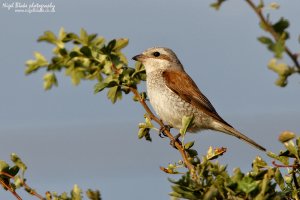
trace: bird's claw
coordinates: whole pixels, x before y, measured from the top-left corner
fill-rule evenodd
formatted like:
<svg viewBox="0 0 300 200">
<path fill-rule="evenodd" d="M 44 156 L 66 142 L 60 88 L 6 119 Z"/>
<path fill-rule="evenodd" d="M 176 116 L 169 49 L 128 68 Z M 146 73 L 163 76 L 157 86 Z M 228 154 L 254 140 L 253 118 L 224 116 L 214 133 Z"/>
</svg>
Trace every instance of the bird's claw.
<svg viewBox="0 0 300 200">
<path fill-rule="evenodd" d="M 164 131 L 166 131 L 170 132 L 170 129 L 173 128 L 169 125 L 165 125 L 161 127 L 159 131 L 159 136 L 162 138 L 167 137 L 167 136 Z"/>
<path fill-rule="evenodd" d="M 178 134 L 170 141 L 170 145 L 176 149 L 177 149 L 176 144 L 176 142 L 180 144 L 181 145 L 182 145 L 181 141 L 179 139 L 181 135 L 180 133 Z"/>
</svg>

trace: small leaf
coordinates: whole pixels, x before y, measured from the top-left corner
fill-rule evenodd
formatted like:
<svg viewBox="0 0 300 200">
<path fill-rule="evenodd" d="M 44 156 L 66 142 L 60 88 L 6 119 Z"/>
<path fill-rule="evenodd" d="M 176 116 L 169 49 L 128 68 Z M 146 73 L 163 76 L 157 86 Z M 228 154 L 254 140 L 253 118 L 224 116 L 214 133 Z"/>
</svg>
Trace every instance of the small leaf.
<svg viewBox="0 0 300 200">
<path fill-rule="evenodd" d="M 13 153 L 11 155 L 11 161 L 22 170 L 22 174 L 24 175 L 24 174 L 27 169 L 27 167 L 19 157 L 17 154 Z"/>
<path fill-rule="evenodd" d="M 75 184 L 72 191 L 71 190 L 71 194 L 72 200 L 82 200 L 82 195 L 81 197 L 82 192 L 78 185 Z"/>
<path fill-rule="evenodd" d="M 92 57 L 92 53 L 90 48 L 87 46 L 83 46 L 80 50 L 81 54 L 82 53 L 87 57 Z"/>
<path fill-rule="evenodd" d="M 286 188 L 285 187 L 284 179 L 279 169 L 280 168 L 276 168 L 275 170 L 275 174 L 274 178 L 276 182 L 279 186 L 282 191 Z"/>
<path fill-rule="evenodd" d="M 44 80 L 44 89 L 47 90 L 51 89 L 53 85 L 57 86 L 58 85 L 57 80 L 55 74 L 51 73 L 46 73 L 43 78 Z"/>
<path fill-rule="evenodd" d="M 63 48 L 59 49 L 59 51 L 60 55 L 64 57 L 68 55 L 68 53 L 66 49 L 64 48 Z"/>
<path fill-rule="evenodd" d="M 227 150 L 227 149 L 223 147 L 214 149 L 210 146 L 207 152 L 206 158 L 208 159 L 206 160 L 212 160 L 218 158 L 218 157 L 223 155 Z"/>
<path fill-rule="evenodd" d="M 111 52 L 114 48 L 116 44 L 116 40 L 114 39 L 115 40 L 111 40 L 108 44 L 106 48 L 107 52 L 107 53 L 111 53 Z"/>
<path fill-rule="evenodd" d="M 285 30 L 286 29 L 289 27 L 289 22 L 286 18 L 285 20 L 283 17 L 279 19 L 277 23 L 276 21 L 276 23 L 272 25 L 273 29 L 279 34 L 281 35 Z"/>
<path fill-rule="evenodd" d="M 259 183 L 254 180 L 251 177 L 247 176 L 246 176 L 242 179 L 243 180 L 238 182 L 238 188 L 247 194 L 251 193 L 253 191 L 258 188 Z"/>
<path fill-rule="evenodd" d="M 71 51 L 69 54 L 70 58 L 72 58 L 80 56 L 80 53 L 76 51 Z"/>
<path fill-rule="evenodd" d="M 82 43 L 82 44 L 87 45 L 88 43 L 88 38 L 89 40 L 88 35 L 85 29 L 81 28 L 80 31 L 80 39 Z"/>
<path fill-rule="evenodd" d="M 9 169 L 9 173 L 11 176 L 15 176 L 19 171 L 20 168 L 19 167 L 15 165 L 16 166 L 14 166 Z"/>
<path fill-rule="evenodd" d="M 104 82 L 97 82 L 99 83 L 95 84 L 94 89 L 94 93 L 97 93 L 101 91 L 107 87 L 108 83 Z"/>
<path fill-rule="evenodd" d="M 293 141 L 292 140 L 288 140 L 290 141 L 284 143 L 284 144 L 288 151 L 292 154 L 299 160 L 298 153 L 298 151 Z"/>
<path fill-rule="evenodd" d="M 257 38 L 259 39 L 258 40 L 262 43 L 268 45 L 272 45 L 273 43 L 272 39 L 268 37 L 262 36 Z"/>
<path fill-rule="evenodd" d="M 117 39 L 116 42 L 115 46 L 113 48 L 114 51 L 119 51 L 128 45 L 129 40 L 126 38 L 119 38 L 121 39 Z"/>
<path fill-rule="evenodd" d="M 72 33 L 67 33 L 69 34 L 66 34 L 64 38 L 61 40 L 66 43 L 67 42 L 74 40 L 74 41 L 78 41 L 79 39 L 79 38 L 76 34 Z"/>
<path fill-rule="evenodd" d="M 23 179 L 19 176 L 15 176 L 14 179 L 14 184 L 16 188 L 19 188 L 23 186 Z"/>
<path fill-rule="evenodd" d="M 35 60 L 28 60 L 26 63 L 27 68 L 25 70 L 25 74 L 29 74 L 37 70 L 41 67 L 47 66 L 49 64 L 45 57 L 42 54 L 38 52 L 34 52 L 34 54 Z"/>
<path fill-rule="evenodd" d="M 87 197 L 91 200 L 101 200 L 101 195 L 99 190 L 96 190 L 94 191 L 90 189 L 89 188 L 86 192 Z"/>
<path fill-rule="evenodd" d="M 1 160 L 0 161 L 0 172 L 8 172 L 9 170 L 9 166 L 5 161 Z"/>
<path fill-rule="evenodd" d="M 193 147 L 195 141 L 190 141 L 192 142 L 189 142 L 184 145 L 184 149 L 191 149 L 189 148 Z"/>
<path fill-rule="evenodd" d="M 295 133 L 289 131 L 285 131 L 283 132 L 279 135 L 278 140 L 283 143 L 288 142 L 290 140 L 291 140 L 295 138 Z"/>
<path fill-rule="evenodd" d="M 187 130 L 192 124 L 192 122 L 194 118 L 193 116 L 183 116 L 182 121 L 182 128 L 180 129 L 180 133 L 183 137 L 185 135 Z"/>
<path fill-rule="evenodd" d="M 118 95 L 117 97 L 117 91 L 118 93 L 119 86 L 115 86 L 111 88 L 110 88 L 107 94 L 107 97 L 112 101 L 110 102 L 115 103 L 117 99 Z"/>
<path fill-rule="evenodd" d="M 37 41 L 39 42 L 44 41 L 54 44 L 56 44 L 57 40 L 56 36 L 55 35 L 52 31 L 46 31 L 45 30 L 44 35 L 40 36 Z"/>
<path fill-rule="evenodd" d="M 219 10 L 221 5 L 223 4 L 221 3 L 223 3 L 227 0 L 218 0 L 214 3 L 210 4 L 211 7 L 217 10 Z"/>
</svg>

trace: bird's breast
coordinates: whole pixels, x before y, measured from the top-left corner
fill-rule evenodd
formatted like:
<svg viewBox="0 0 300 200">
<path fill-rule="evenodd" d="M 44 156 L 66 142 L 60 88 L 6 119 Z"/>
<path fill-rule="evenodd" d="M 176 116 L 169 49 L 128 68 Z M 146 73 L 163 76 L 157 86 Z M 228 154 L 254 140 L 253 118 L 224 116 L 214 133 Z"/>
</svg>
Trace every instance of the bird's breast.
<svg viewBox="0 0 300 200">
<path fill-rule="evenodd" d="M 159 117 L 166 123 L 176 128 L 181 128 L 182 122 L 182 116 L 190 116 L 194 114 L 194 110 L 193 106 L 186 102 L 179 96 L 174 92 L 166 86 L 161 72 L 155 72 L 157 73 L 151 72 L 153 73 L 147 74 L 147 91 L 150 102 L 153 108 Z"/>
</svg>

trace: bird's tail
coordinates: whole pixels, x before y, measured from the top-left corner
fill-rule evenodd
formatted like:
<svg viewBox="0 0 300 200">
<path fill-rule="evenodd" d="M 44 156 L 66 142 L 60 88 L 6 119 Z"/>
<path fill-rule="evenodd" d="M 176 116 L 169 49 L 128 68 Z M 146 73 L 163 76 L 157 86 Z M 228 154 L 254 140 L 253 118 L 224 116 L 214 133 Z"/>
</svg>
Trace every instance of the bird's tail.
<svg viewBox="0 0 300 200">
<path fill-rule="evenodd" d="M 258 144 L 254 141 L 238 131 L 232 127 L 229 126 L 222 123 L 218 123 L 218 130 L 225 133 L 236 137 L 242 140 L 259 149 L 263 151 L 266 151 L 266 149 L 262 146 Z"/>
</svg>

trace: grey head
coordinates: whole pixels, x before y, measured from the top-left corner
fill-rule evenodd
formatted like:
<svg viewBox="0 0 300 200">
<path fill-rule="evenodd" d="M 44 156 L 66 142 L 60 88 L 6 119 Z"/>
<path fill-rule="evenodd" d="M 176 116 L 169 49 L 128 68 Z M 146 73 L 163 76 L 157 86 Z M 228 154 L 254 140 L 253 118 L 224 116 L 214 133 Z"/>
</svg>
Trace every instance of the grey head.
<svg viewBox="0 0 300 200">
<path fill-rule="evenodd" d="M 147 74 L 158 69 L 163 70 L 169 69 L 181 71 L 184 71 L 183 67 L 176 55 L 171 49 L 163 47 L 153 47 L 146 50 L 140 54 L 136 56 L 135 56 L 131 59 L 141 62 L 145 66 Z"/>
</svg>

